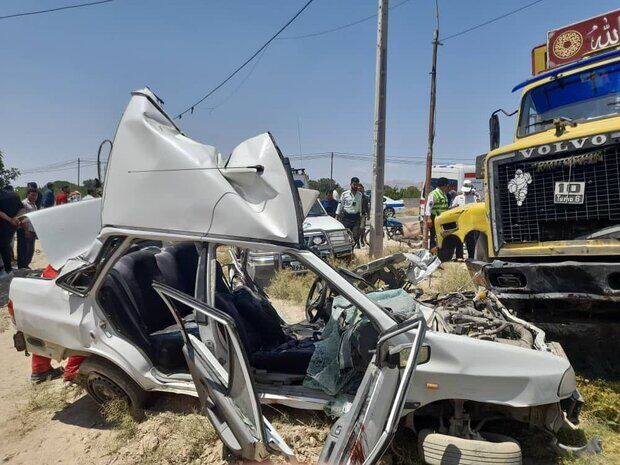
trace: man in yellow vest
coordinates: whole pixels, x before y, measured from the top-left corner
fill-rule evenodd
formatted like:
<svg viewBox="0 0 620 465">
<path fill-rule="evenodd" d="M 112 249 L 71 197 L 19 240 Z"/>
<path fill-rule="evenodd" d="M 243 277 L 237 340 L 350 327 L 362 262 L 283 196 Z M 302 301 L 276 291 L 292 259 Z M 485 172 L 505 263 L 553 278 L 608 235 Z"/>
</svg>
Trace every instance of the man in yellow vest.
<svg viewBox="0 0 620 465">
<path fill-rule="evenodd" d="M 436 233 L 434 223 L 434 218 L 449 209 L 450 202 L 446 193 L 450 190 L 449 180 L 444 177 L 440 177 L 437 182 L 437 187 L 432 191 L 431 191 L 426 200 L 425 215 L 425 219 L 429 232 L 429 240 L 430 238 L 429 250 L 433 251 L 436 246 Z"/>
</svg>

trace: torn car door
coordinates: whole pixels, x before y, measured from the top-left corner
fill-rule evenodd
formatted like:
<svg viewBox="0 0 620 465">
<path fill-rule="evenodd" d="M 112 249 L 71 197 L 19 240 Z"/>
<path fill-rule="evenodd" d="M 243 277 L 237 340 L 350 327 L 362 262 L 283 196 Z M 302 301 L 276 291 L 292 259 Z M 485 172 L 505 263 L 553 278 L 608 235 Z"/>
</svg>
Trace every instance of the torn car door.
<svg viewBox="0 0 620 465">
<path fill-rule="evenodd" d="M 419 357 L 426 329 L 424 317 L 420 315 L 395 326 L 380 335 L 375 354 L 369 365 L 349 411 L 334 424 L 323 447 L 319 461 L 322 465 L 339 465 L 343 464 L 360 465 L 374 464 L 381 458 L 396 432 Z"/>
<path fill-rule="evenodd" d="M 292 457 L 293 452 L 263 416 L 247 357 L 238 334 L 234 320 L 226 314 L 170 287 L 159 283 L 154 283 L 153 287 L 167 304 L 182 332 L 184 343 L 183 352 L 188 364 L 204 412 L 211 422 L 220 438 L 232 453 L 245 459 L 261 461 L 267 458 L 271 452 L 279 453 Z M 218 359 L 214 354 L 213 349 L 196 337 L 186 331 L 184 322 L 177 310 L 178 305 L 190 307 L 196 314 L 208 318 L 208 324 L 213 324 L 222 332 L 227 345 L 228 360 Z"/>
</svg>

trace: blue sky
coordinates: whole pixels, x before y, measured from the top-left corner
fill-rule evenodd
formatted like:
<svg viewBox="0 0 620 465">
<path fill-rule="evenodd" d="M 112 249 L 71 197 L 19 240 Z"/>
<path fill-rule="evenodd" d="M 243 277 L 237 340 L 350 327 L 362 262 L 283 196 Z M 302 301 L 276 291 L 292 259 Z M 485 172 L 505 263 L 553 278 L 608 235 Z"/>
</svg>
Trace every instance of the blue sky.
<svg viewBox="0 0 620 465">
<path fill-rule="evenodd" d="M 290 18 L 306 0 L 118 0 L 109 4 L 55 13 L 0 21 L 0 143 L 7 165 L 27 169 L 79 157 L 94 159 L 100 140 L 112 137 L 132 90 L 149 85 L 165 102 L 165 110 L 176 115 L 220 81 Z M 179 124 L 189 137 L 216 146 L 227 155 L 240 141 L 269 130 L 286 154 L 335 151 L 359 153 L 372 153 L 376 24 L 374 19 L 350 28 L 313 38 L 275 41 L 244 83 L 249 67 Z M 509 92 L 513 86 L 530 75 L 530 49 L 544 41 L 548 30 L 617 8 L 617 0 L 546 0 L 522 12 L 445 43 L 439 54 L 436 154 L 441 160 L 472 160 L 488 148 L 488 114 L 500 107 L 513 110 L 519 97 Z M 387 155 L 424 157 L 426 151 L 429 80 L 434 13 L 433 0 L 412 0 L 392 11 L 389 21 Z M 282 36 L 294 36 L 324 30 L 376 13 L 377 0 L 316 0 Z M 440 0 L 442 36 L 446 36 L 525 4 L 530 0 Z M 80 0 L 3 0 L 0 4 L 0 15 L 70 4 Z M 353 175 L 370 180 L 370 162 L 335 160 L 335 179 L 342 184 Z M 420 181 L 424 170 L 421 157 L 416 164 L 387 164 L 386 179 Z M 76 170 L 23 176 L 16 184 L 64 178 L 75 181 Z M 308 160 L 304 164 L 313 179 L 329 175 L 329 160 Z M 503 119 L 503 141 L 512 137 L 512 120 Z M 95 176 L 93 167 L 86 168 L 82 178 Z"/>
</svg>

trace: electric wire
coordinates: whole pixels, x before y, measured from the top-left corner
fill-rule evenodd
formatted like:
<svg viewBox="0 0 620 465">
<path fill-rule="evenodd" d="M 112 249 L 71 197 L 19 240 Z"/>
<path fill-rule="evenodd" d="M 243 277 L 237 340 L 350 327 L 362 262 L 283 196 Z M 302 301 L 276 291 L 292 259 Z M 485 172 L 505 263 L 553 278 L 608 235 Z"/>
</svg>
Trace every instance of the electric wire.
<svg viewBox="0 0 620 465">
<path fill-rule="evenodd" d="M 294 40 L 315 37 L 339 31 L 356 25 L 361 24 L 374 18 L 378 18 L 376 13 L 346 24 L 345 24 L 329 29 L 312 33 L 305 34 L 297 36 L 293 36 L 279 37 L 278 40 Z M 404 0 L 399 3 L 388 8 L 389 10 L 393 10 L 411 1 L 412 0 Z"/>
<path fill-rule="evenodd" d="M 98 1 L 71 5 L 42 10 L 38 10 L 13 14 L 8 15 L 0 16 L 0 20 L 21 17 L 41 14 L 61 11 L 64 10 L 80 8 L 85 7 L 98 5 L 112 2 L 115 0 L 102 0 Z"/>
<path fill-rule="evenodd" d="M 545 0 L 536 0 L 516 9 L 510 11 L 501 15 L 466 29 L 446 37 L 440 38 L 440 42 L 444 42 L 451 39 L 455 38 L 483 27 L 517 13 L 533 6 L 540 3 Z"/>
<path fill-rule="evenodd" d="M 306 4 L 292 17 L 287 22 L 284 26 L 283 26 L 251 56 L 242 64 L 238 67 L 221 82 L 200 99 L 183 111 L 178 114 L 174 119 L 181 119 L 183 115 L 189 112 L 193 113 L 194 109 L 210 96 L 222 87 L 265 49 L 285 30 L 312 4 L 314 0 L 308 0 Z"/>
</svg>

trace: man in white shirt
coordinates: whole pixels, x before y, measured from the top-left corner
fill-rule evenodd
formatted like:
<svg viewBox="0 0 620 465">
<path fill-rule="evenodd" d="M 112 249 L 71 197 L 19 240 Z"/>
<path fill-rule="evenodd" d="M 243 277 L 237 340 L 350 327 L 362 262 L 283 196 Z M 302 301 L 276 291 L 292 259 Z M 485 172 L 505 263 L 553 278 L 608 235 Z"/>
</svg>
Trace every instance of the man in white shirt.
<svg viewBox="0 0 620 465">
<path fill-rule="evenodd" d="M 36 236 L 34 229 L 30 221 L 26 218 L 20 222 L 20 225 L 17 231 L 17 260 L 19 269 L 28 269 L 34 255 Z M 38 210 L 36 203 L 38 195 L 38 190 L 33 188 L 28 189 L 26 198 L 22 202 L 23 208 L 17 215 L 21 215 Z"/>
<path fill-rule="evenodd" d="M 472 203 L 476 203 L 480 201 L 479 197 L 474 188 L 470 179 L 466 179 L 463 183 L 461 193 L 456 196 L 451 204 L 451 208 L 463 206 Z"/>
<path fill-rule="evenodd" d="M 360 220 L 362 205 L 362 195 L 358 188 L 360 178 L 354 177 L 351 180 L 350 189 L 343 192 L 339 200 L 339 204 L 336 211 L 336 217 L 345 227 L 351 231 L 352 236 L 354 243 L 358 241 L 359 235 Z"/>
</svg>

